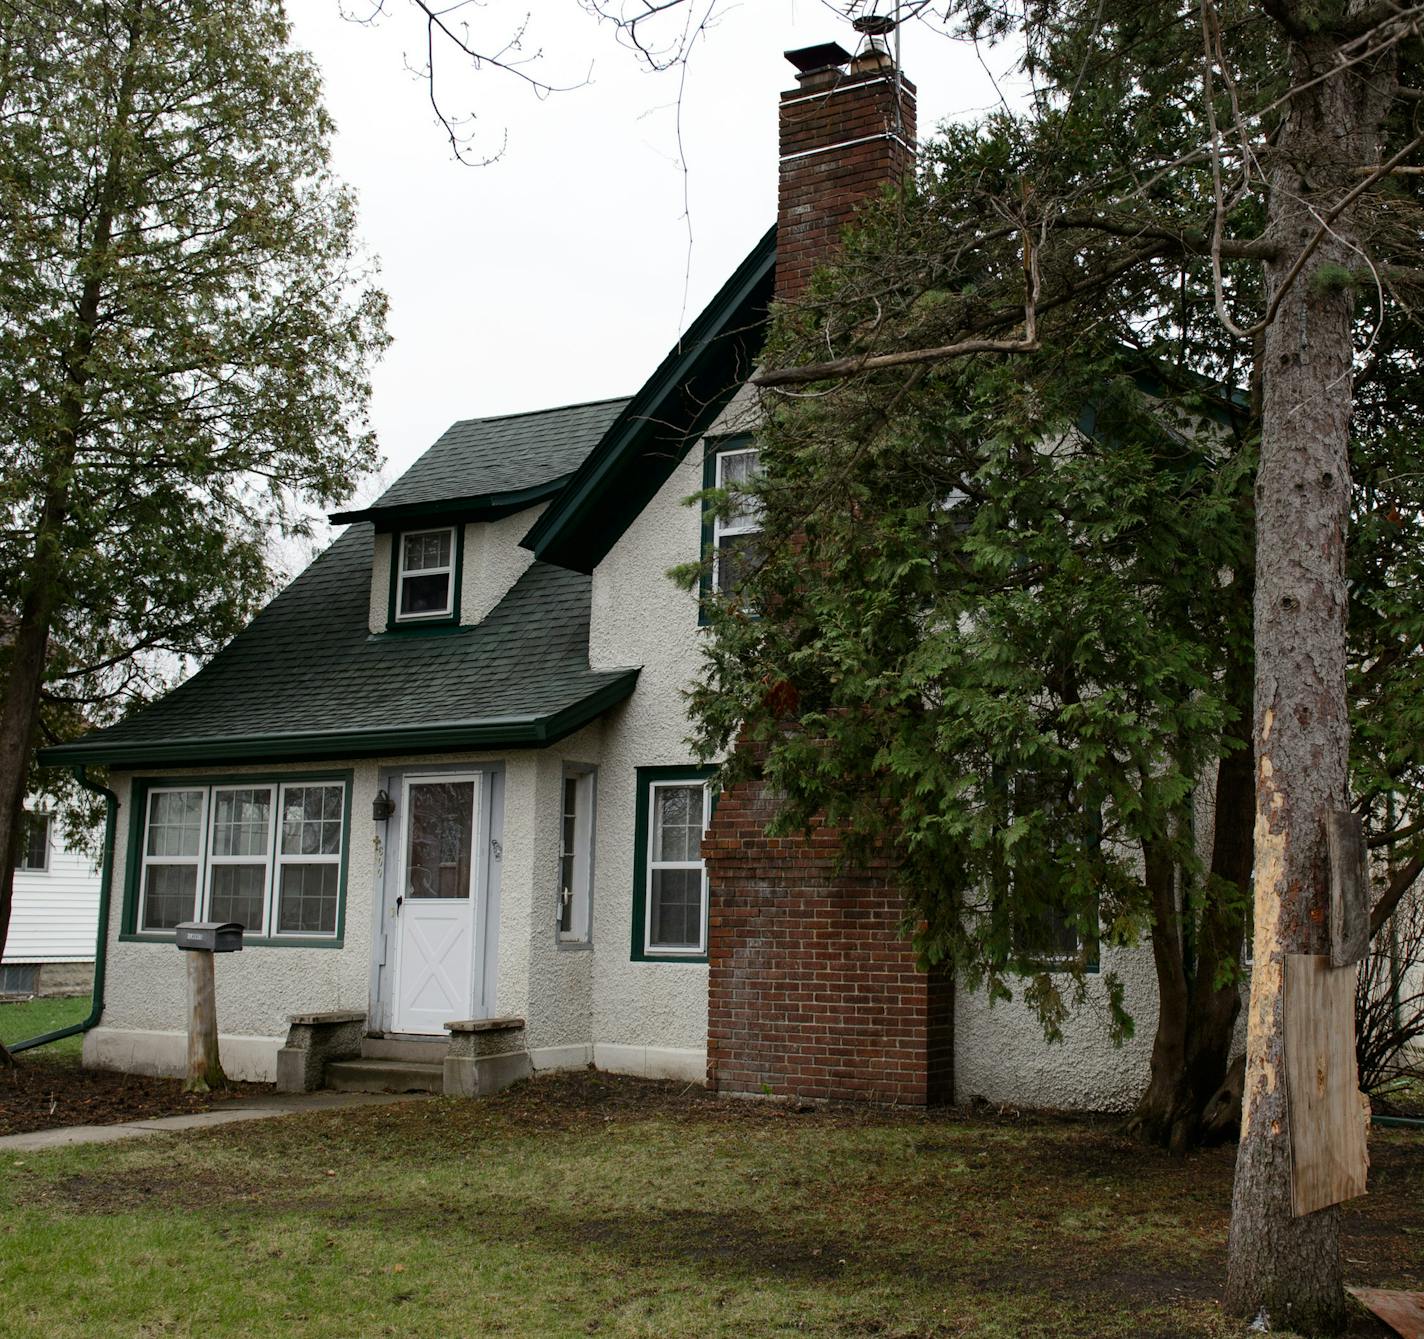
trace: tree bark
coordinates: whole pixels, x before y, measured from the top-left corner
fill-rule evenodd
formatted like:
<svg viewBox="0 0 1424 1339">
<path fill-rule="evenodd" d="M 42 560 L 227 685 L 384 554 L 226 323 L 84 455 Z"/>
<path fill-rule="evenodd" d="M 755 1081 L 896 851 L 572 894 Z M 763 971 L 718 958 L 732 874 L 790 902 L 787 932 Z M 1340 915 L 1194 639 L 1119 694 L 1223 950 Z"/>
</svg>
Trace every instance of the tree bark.
<svg viewBox="0 0 1424 1339">
<path fill-rule="evenodd" d="M 1262 442 L 1256 496 L 1255 706 L 1255 938 L 1243 1113 L 1228 1253 L 1227 1309 L 1242 1318 L 1264 1314 L 1271 1327 L 1334 1333 L 1344 1321 L 1338 1207 L 1296 1218 L 1292 1213 L 1290 1125 L 1284 1082 L 1282 1018 L 1285 955 L 1328 951 L 1324 815 L 1346 805 L 1348 790 L 1345 544 L 1350 492 L 1348 448 L 1352 400 L 1352 291 L 1338 280 L 1353 262 L 1349 213 L 1337 218 L 1293 285 L 1281 291 L 1293 262 L 1317 235 L 1320 220 L 1345 193 L 1354 167 L 1377 160 L 1382 109 L 1379 68 L 1340 66 L 1337 42 L 1328 34 L 1293 36 L 1291 73 L 1293 88 L 1271 163 L 1268 235 L 1280 245 L 1280 257 L 1265 264 L 1268 298 L 1278 302 L 1276 318 L 1265 331 Z"/>
</svg>

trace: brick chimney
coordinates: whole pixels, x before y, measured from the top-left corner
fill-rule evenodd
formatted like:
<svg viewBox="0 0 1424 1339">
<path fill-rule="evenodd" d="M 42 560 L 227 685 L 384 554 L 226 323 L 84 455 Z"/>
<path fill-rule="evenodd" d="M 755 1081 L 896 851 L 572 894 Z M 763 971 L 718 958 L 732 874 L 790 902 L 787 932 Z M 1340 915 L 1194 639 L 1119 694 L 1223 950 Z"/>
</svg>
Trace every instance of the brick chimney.
<svg viewBox="0 0 1424 1339">
<path fill-rule="evenodd" d="M 914 168 L 916 133 L 915 86 L 901 75 L 877 36 L 870 36 L 861 55 L 853 59 L 837 42 L 786 52 L 787 59 L 798 68 L 797 86 L 781 94 L 779 117 L 780 162 L 777 237 L 776 298 L 786 302 L 798 301 L 813 270 L 832 256 L 858 205 L 878 194 L 886 184 L 903 184 Z"/>
</svg>

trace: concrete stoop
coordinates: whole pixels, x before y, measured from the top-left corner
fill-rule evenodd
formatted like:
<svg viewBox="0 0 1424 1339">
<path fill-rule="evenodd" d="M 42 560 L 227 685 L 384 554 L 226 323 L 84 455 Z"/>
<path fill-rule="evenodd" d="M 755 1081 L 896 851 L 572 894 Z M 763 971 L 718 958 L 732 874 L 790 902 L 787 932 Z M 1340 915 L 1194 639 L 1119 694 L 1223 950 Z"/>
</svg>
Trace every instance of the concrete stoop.
<svg viewBox="0 0 1424 1339">
<path fill-rule="evenodd" d="M 470 1097 L 489 1096 L 533 1073 L 523 1018 L 461 1020 L 446 1024 L 449 1039 L 365 1035 L 365 1014 L 353 1012 L 293 1015 L 289 1020 L 288 1042 L 278 1053 L 277 1090 L 283 1092 L 310 1091 L 321 1088 L 350 1093 L 394 1093 L 417 1092 Z"/>
</svg>

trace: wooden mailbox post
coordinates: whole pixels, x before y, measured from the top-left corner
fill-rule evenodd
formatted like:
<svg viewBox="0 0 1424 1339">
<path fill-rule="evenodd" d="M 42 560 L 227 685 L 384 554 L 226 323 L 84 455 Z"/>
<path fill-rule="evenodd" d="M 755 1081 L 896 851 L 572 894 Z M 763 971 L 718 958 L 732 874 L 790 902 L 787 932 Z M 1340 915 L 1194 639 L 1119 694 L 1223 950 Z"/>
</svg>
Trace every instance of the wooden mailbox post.
<svg viewBox="0 0 1424 1339">
<path fill-rule="evenodd" d="M 176 926 L 176 943 L 187 959 L 188 1017 L 187 1070 L 184 1091 L 200 1093 L 227 1086 L 219 1055 L 216 1011 L 214 953 L 241 951 L 243 927 L 237 923 L 187 922 Z"/>
</svg>

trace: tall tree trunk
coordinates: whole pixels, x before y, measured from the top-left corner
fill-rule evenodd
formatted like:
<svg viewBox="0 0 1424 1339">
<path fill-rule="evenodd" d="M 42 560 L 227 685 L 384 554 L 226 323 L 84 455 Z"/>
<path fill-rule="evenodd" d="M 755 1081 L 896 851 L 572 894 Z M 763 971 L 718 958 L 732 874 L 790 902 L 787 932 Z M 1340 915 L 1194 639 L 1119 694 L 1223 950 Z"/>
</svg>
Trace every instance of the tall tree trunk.
<svg viewBox="0 0 1424 1339">
<path fill-rule="evenodd" d="M 1265 340 L 1261 462 L 1256 487 L 1257 529 L 1254 732 L 1256 757 L 1255 938 L 1242 1125 L 1234 1188 L 1226 1300 L 1229 1311 L 1247 1318 L 1265 1312 L 1272 1327 L 1333 1333 L 1344 1318 L 1337 1207 L 1295 1218 L 1291 1202 L 1289 1114 L 1284 1087 L 1282 1018 L 1285 955 L 1327 951 L 1327 887 L 1323 825 L 1325 813 L 1345 806 L 1348 792 L 1347 759 L 1345 535 L 1350 491 L 1348 447 L 1352 399 L 1352 292 L 1340 281 L 1354 261 L 1348 213 L 1334 222 L 1294 283 L 1283 291 L 1291 266 L 1318 234 L 1320 222 L 1358 179 L 1355 168 L 1378 160 L 1381 71 L 1367 67 L 1342 68 L 1335 39 L 1305 34 L 1303 26 L 1292 41 L 1294 85 L 1271 162 L 1268 235 L 1280 244 L 1280 258 L 1266 263 L 1267 295 L 1280 301 Z"/>
<path fill-rule="evenodd" d="M 130 8 L 125 25 L 126 50 L 116 94 L 114 119 L 106 135 L 104 172 L 96 196 L 93 229 L 74 267 L 81 281 L 76 303 L 74 333 L 65 357 L 65 380 L 50 439 L 45 443 L 45 481 L 30 564 L 22 579 L 23 598 L 7 664 L 0 710 L 0 855 L 7 856 L 0 868 L 0 955 L 4 948 L 12 911 L 14 867 L 18 852 L 31 757 L 38 727 L 50 634 L 64 595 L 66 557 L 64 532 L 70 516 L 71 493 L 102 300 L 112 261 L 113 233 L 125 162 L 138 58 L 148 16 L 141 0 Z"/>
</svg>

